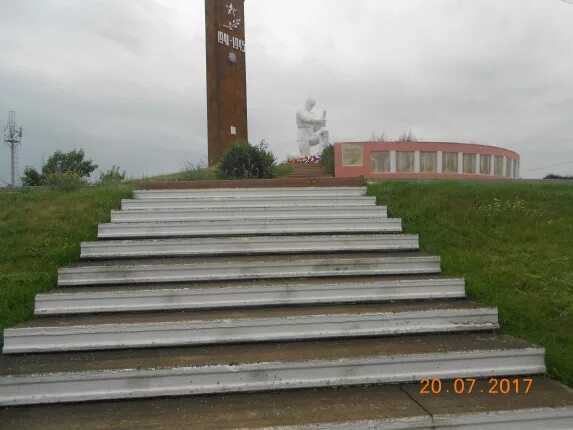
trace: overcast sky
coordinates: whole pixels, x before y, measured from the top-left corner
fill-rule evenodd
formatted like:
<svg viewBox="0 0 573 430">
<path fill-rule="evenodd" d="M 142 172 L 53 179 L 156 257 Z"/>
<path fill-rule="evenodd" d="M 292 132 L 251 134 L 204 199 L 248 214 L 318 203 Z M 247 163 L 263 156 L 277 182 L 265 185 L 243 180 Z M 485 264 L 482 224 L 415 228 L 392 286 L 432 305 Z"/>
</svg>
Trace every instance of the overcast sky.
<svg viewBox="0 0 573 430">
<path fill-rule="evenodd" d="M 411 129 L 422 140 L 472 142 L 507 147 L 521 153 L 523 177 L 540 177 L 550 172 L 573 174 L 573 5 L 561 0 L 246 0 L 247 60 L 250 141 L 267 140 L 278 157 L 296 153 L 295 111 L 311 96 L 327 111 L 333 141 L 367 140 L 374 132 L 384 132 L 391 138 Z M 81 148 L 105 170 L 117 164 L 134 177 L 179 171 L 185 161 L 207 160 L 204 0 L 0 0 L 0 119 L 6 120 L 10 108 L 16 109 L 18 122 L 26 132 L 20 154 L 20 170 L 29 165 L 37 167 L 54 151 Z M 0 181 L 9 179 L 9 149 L 0 147 Z M 543 167 L 572 161 L 568 165 L 538 170 Z"/>
</svg>

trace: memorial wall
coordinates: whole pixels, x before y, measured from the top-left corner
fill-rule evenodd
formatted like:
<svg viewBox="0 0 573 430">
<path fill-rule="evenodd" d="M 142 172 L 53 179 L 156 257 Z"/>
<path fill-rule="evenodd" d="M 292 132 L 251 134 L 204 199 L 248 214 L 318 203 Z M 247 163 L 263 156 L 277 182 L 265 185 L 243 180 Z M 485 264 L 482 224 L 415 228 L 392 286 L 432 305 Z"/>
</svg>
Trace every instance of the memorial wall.
<svg viewBox="0 0 573 430">
<path fill-rule="evenodd" d="M 364 176 L 368 178 L 402 178 L 497 179 L 519 179 L 520 155 L 507 149 L 492 146 L 443 142 L 347 142 L 335 144 L 335 173 L 337 177 L 349 177 Z"/>
</svg>

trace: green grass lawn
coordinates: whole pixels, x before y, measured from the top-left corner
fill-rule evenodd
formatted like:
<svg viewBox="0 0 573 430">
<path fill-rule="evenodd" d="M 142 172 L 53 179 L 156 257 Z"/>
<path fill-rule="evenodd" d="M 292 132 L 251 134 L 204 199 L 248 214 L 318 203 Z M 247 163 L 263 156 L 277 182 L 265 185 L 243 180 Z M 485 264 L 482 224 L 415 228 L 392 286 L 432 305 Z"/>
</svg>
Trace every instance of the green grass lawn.
<svg viewBox="0 0 573 430">
<path fill-rule="evenodd" d="M 56 287 L 57 279 L 57 269 L 78 260 L 80 251 L 80 241 L 96 240 L 98 223 L 109 221 L 111 209 L 120 208 L 120 200 L 131 195 L 131 189 L 120 186 L 109 188 L 85 188 L 72 192 L 50 191 L 25 191 L 0 193 L 0 331 L 33 317 L 34 298 L 36 294 Z M 0 332 L 0 345 L 3 338 Z"/>
<path fill-rule="evenodd" d="M 391 216 L 403 218 L 406 233 L 420 233 L 422 250 L 442 257 L 444 274 L 450 276 L 462 276 L 466 278 L 469 296 L 483 303 L 499 307 L 502 331 L 546 347 L 548 367 L 551 375 L 573 386 L 573 185 L 522 184 L 518 183 L 412 182 L 388 182 L 369 187 L 369 194 L 377 196 L 378 204 L 388 204 Z"/>
</svg>

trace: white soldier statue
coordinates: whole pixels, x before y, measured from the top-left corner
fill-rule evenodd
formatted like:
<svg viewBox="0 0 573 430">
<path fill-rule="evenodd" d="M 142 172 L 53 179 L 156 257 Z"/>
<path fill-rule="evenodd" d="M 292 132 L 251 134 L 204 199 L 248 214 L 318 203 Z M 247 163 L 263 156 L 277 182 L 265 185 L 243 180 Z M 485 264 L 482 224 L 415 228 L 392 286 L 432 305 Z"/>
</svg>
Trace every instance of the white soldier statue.
<svg viewBox="0 0 573 430">
<path fill-rule="evenodd" d="M 305 108 L 297 111 L 298 145 L 301 155 L 306 156 L 311 156 L 311 147 L 318 146 L 319 152 L 326 146 L 329 144 L 329 132 L 326 128 L 326 111 L 324 111 L 320 114 L 315 113 L 312 111 L 316 104 L 315 100 L 310 99 L 306 101 Z"/>
</svg>

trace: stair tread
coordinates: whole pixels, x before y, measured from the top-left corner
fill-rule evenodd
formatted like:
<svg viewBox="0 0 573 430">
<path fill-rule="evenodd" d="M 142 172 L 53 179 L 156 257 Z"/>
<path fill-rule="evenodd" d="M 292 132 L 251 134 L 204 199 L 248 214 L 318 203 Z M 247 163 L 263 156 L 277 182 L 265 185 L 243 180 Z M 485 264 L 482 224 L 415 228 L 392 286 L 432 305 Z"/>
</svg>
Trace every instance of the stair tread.
<svg viewBox="0 0 573 430">
<path fill-rule="evenodd" d="M 331 360 L 390 357 L 432 354 L 449 354 L 460 352 L 517 350 L 528 350 L 533 347 L 527 342 L 510 336 L 491 333 L 465 333 L 460 334 L 413 336 L 380 337 L 370 338 L 243 344 L 124 350 L 111 351 L 56 353 L 14 356 L 0 356 L 0 376 L 6 376 L 95 371 L 95 372 L 132 369 L 159 369 L 213 366 L 219 365 L 230 366 L 277 362 L 282 363 L 294 363 Z"/>
<path fill-rule="evenodd" d="M 367 206 L 345 205 L 341 204 L 334 206 L 320 204 L 312 205 L 309 201 L 309 204 L 295 209 L 303 211 L 308 210 L 321 210 L 328 211 L 333 214 L 340 210 L 375 210 L 377 209 L 382 210 L 387 209 L 387 205 L 375 205 Z M 228 208 L 218 207 L 180 207 L 170 208 L 159 207 L 155 208 L 132 208 L 112 211 L 112 213 L 123 212 L 139 212 L 180 211 L 185 212 L 189 211 L 194 212 L 204 212 L 208 211 L 219 212 L 228 211 Z M 286 204 L 283 206 L 269 206 L 257 207 L 256 209 L 262 212 L 268 211 L 271 212 L 279 210 L 282 208 L 288 209 L 292 204 Z M 248 211 L 253 210 L 253 207 L 247 206 L 233 206 L 233 211 Z M 142 202 L 146 200 L 138 200 Z"/>
<path fill-rule="evenodd" d="M 459 417 L 490 413 L 505 414 L 517 414 L 529 411 L 541 413 L 545 410 L 573 407 L 573 391 L 547 377 L 536 377 L 531 394 L 497 396 L 479 393 L 480 389 L 490 388 L 487 381 L 477 381 L 476 386 L 478 393 L 470 395 L 445 394 L 438 396 L 419 396 L 420 384 L 408 384 L 404 385 L 308 389 L 290 391 L 156 399 L 130 400 L 119 402 L 106 401 L 94 403 L 10 408 L 0 409 L 0 419 L 5 430 L 25 430 L 36 428 L 47 430 L 78 429 L 91 430 L 107 428 L 122 430 L 138 430 L 143 429 L 158 430 L 191 428 L 209 430 L 277 428 L 321 425 L 326 429 L 331 425 L 362 422 L 390 422 L 431 423 L 451 416 Z"/>
<path fill-rule="evenodd" d="M 415 250 L 419 249 L 419 235 L 395 234 L 376 234 L 342 235 L 335 234 L 329 235 L 254 236 L 177 238 L 159 239 L 104 240 L 81 243 L 82 259 L 86 259 L 151 258 L 188 255 L 193 256 L 265 254 L 314 254 L 322 252 L 366 252 L 385 251 L 389 252 Z"/>
<path fill-rule="evenodd" d="M 386 285 L 390 283 L 402 284 L 424 282 L 424 281 L 463 282 L 463 278 L 455 278 L 438 275 L 427 275 L 373 276 L 338 278 L 315 278 L 311 280 L 289 279 L 279 280 L 256 280 L 209 282 L 175 283 L 136 285 L 127 288 L 123 285 L 110 285 L 98 287 L 75 287 L 71 289 L 63 287 L 38 295 L 37 297 L 47 298 L 65 295 L 94 294 L 98 295 L 123 293 L 127 292 L 135 294 L 139 292 L 147 293 L 167 291 L 198 290 L 213 291 L 232 288 L 291 287 L 305 287 L 311 289 L 326 286 L 340 286 L 377 285 Z"/>
<path fill-rule="evenodd" d="M 277 255 L 237 256 L 191 257 L 177 257 L 146 259 L 131 259 L 108 261 L 88 261 L 72 264 L 62 269 L 94 268 L 103 267 L 109 268 L 120 267 L 163 265 L 175 266 L 180 265 L 204 265 L 219 264 L 228 266 L 231 265 L 242 265 L 276 263 L 287 263 L 294 265 L 298 260 L 302 263 L 315 262 L 334 262 L 366 264 L 375 260 L 398 259 L 438 259 L 439 257 L 432 256 L 422 252 L 397 252 L 389 254 L 386 252 L 370 253 L 322 253 L 318 255 L 308 254 L 294 255 L 285 260 L 285 256 Z"/>
<path fill-rule="evenodd" d="M 211 243 L 220 244 L 224 244 L 279 243 L 303 242 L 307 241 L 311 242 L 343 241 L 352 242 L 377 241 L 381 242 L 393 240 L 408 239 L 417 239 L 420 237 L 416 234 L 386 234 L 380 233 L 358 234 L 354 235 L 333 233 L 328 235 L 312 235 L 307 234 L 291 236 L 274 236 L 270 235 L 252 236 L 222 237 L 173 238 L 157 239 L 139 239 L 117 240 L 104 240 L 82 243 L 82 247 L 117 247 L 127 245 L 168 245 L 172 244 L 176 245 L 193 244 L 207 244 Z"/>
<path fill-rule="evenodd" d="M 335 214 L 331 214 L 328 218 L 309 218 L 304 220 L 293 218 L 282 219 L 280 218 L 266 218 L 260 219 L 254 218 L 242 219 L 244 218 L 230 219 L 206 219 L 187 221 L 154 221 L 132 222 L 115 222 L 100 225 L 115 228 L 122 228 L 124 227 L 133 228 L 145 226 L 184 226 L 188 225 L 193 226 L 204 224 L 215 226 L 222 225 L 220 226 L 233 225 L 239 223 L 242 225 L 279 224 L 298 224 L 302 223 L 311 224 L 318 224 L 322 225 L 337 224 L 341 222 L 348 222 L 348 218 L 337 218 Z M 372 222 L 393 223 L 402 221 L 396 218 L 388 218 L 381 213 L 380 214 L 368 217 L 355 218 L 362 223 Z"/>
<path fill-rule="evenodd" d="M 193 311 L 173 312 L 120 313 L 111 315 L 100 315 L 48 317 L 33 319 L 7 330 L 8 336 L 13 330 L 37 328 L 116 324 L 140 324 L 173 323 L 231 320 L 284 318 L 302 318 L 316 316 L 357 315 L 414 312 L 426 312 L 434 310 L 474 310 L 493 309 L 467 300 L 446 301 L 442 300 L 434 301 L 404 302 L 373 304 L 355 304 L 304 306 L 288 306 L 268 308 L 257 308 L 234 310 Z"/>
</svg>

